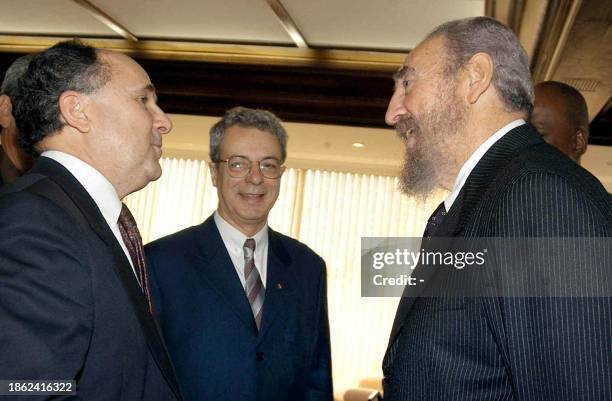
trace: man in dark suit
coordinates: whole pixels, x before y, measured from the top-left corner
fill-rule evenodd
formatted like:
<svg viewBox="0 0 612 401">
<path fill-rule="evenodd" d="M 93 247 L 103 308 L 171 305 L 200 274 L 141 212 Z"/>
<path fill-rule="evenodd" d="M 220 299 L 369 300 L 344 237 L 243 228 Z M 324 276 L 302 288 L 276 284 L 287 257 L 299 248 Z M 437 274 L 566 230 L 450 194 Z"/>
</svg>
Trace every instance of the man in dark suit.
<svg viewBox="0 0 612 401">
<path fill-rule="evenodd" d="M 160 177 L 161 136 L 171 130 L 171 122 L 156 103 L 155 92 L 147 74 L 133 59 L 119 53 L 98 50 L 75 41 L 59 43 L 34 57 L 19 84 L 19 90 L 13 98 L 13 109 L 24 149 L 39 157 L 34 167 L 3 191 L 0 201 L 0 379 L 16 382 L 27 380 L 75 380 L 77 400 L 176 400 L 180 398 L 172 367 L 151 311 L 148 279 L 143 250 L 134 220 L 120 199 Z M 32 392 L 15 398 L 22 399 L 58 397 L 54 395 L 33 397 Z"/>
<path fill-rule="evenodd" d="M 326 271 L 324 261 L 304 244 L 274 231 L 267 226 L 267 217 L 278 196 L 286 153 L 287 135 L 279 120 L 270 112 L 239 107 L 230 110 L 210 130 L 210 169 L 219 200 L 217 211 L 202 224 L 179 232 L 147 245 L 146 252 L 151 269 L 155 305 L 184 396 L 186 400 L 273 401 L 332 400 L 329 330 L 326 302 Z"/>
<path fill-rule="evenodd" d="M 571 86 L 561 82 L 551 81 L 544 81 L 536 85 L 534 89 L 534 109 L 530 121 L 543 137 L 546 142 L 556 147 L 573 160 L 579 164 L 581 156 L 586 152 L 589 133 L 589 121 L 587 105 L 585 99 L 579 91 Z"/>
<path fill-rule="evenodd" d="M 429 220 L 423 242 L 424 252 L 435 244 L 452 252 L 459 251 L 461 238 L 476 243 L 484 238 L 496 238 L 502 246 L 491 250 L 484 268 L 459 268 L 420 265 L 413 271 L 418 285 L 407 286 L 400 301 L 383 364 L 385 401 L 492 400 L 540 401 L 609 399 L 612 386 L 612 276 L 611 265 L 612 207 L 608 195 L 597 179 L 544 141 L 533 127 L 525 122 L 532 109 L 533 93 L 527 56 L 512 31 L 495 20 L 483 17 L 454 21 L 441 25 L 410 53 L 395 77 L 397 83 L 386 114 L 387 123 L 395 126 L 407 149 L 401 187 L 408 193 L 423 194 L 440 184 L 452 192 Z"/>
<path fill-rule="evenodd" d="M 19 58 L 13 62 L 6 72 L 0 88 L 0 135 L 2 144 L 0 147 L 0 186 L 11 182 L 31 168 L 33 161 L 32 156 L 24 152 L 18 144 L 18 132 L 14 118 L 12 114 L 12 105 L 11 98 L 16 94 L 18 86 L 18 80 L 24 73 L 27 68 L 32 55 L 26 55 Z"/>
</svg>

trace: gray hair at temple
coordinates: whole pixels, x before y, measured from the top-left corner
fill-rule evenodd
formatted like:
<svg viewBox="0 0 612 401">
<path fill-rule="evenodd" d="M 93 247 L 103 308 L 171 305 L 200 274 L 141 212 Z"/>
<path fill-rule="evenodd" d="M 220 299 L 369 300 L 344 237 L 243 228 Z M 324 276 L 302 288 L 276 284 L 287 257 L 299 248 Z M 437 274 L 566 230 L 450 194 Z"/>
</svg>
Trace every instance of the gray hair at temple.
<svg viewBox="0 0 612 401">
<path fill-rule="evenodd" d="M 272 113 L 266 110 L 245 108 L 246 107 L 236 107 L 227 111 L 223 117 L 210 129 L 210 136 L 209 153 L 212 162 L 220 162 L 220 145 L 224 134 L 226 130 L 233 126 L 238 126 L 246 128 L 255 128 L 269 133 L 273 135 L 278 139 L 281 149 L 282 162 L 286 161 L 287 153 L 287 141 L 288 137 L 286 131 L 283 127 L 279 118 Z"/>
<path fill-rule="evenodd" d="M 5 94 L 10 97 L 14 96 L 17 90 L 18 86 L 18 81 L 24 74 L 27 69 L 30 62 L 34 56 L 34 54 L 30 54 L 17 58 L 6 71 L 5 75 L 0 88 L 0 94 Z"/>
<path fill-rule="evenodd" d="M 476 53 L 487 53 L 494 63 L 492 83 L 500 94 L 508 112 L 522 111 L 529 117 L 533 109 L 534 95 L 528 57 L 513 31 L 501 23 L 491 18 L 485 17 L 476 17 L 451 21 L 441 25 L 428 35 L 427 40 L 440 35 L 444 37 L 447 51 L 447 76 L 456 72 Z"/>
</svg>

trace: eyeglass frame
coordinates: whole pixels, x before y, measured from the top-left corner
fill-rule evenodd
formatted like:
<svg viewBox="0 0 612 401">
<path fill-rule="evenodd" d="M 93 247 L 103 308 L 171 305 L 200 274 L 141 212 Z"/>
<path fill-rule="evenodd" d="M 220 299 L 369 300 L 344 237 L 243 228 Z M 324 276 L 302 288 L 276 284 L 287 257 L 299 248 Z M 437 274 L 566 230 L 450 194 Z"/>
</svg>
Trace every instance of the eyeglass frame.
<svg viewBox="0 0 612 401">
<path fill-rule="evenodd" d="M 286 167 L 285 165 L 281 163 L 281 160 L 275 157 L 267 157 L 260 160 L 256 160 L 254 161 L 244 156 L 238 155 L 233 155 L 225 159 L 221 159 L 213 161 L 216 164 L 225 163 L 227 167 L 230 177 L 235 178 L 244 178 L 252 174 L 253 163 L 257 163 L 257 167 L 262 177 L 269 179 L 280 179 L 285 171 Z M 248 161 L 248 168 L 245 174 L 238 176 L 232 175 L 232 171 L 229 165 L 229 161 L 233 158 L 240 158 Z M 269 177 L 265 175 L 261 168 L 261 162 L 266 160 L 274 160 L 280 163 L 279 167 L 280 171 L 278 177 Z"/>
</svg>

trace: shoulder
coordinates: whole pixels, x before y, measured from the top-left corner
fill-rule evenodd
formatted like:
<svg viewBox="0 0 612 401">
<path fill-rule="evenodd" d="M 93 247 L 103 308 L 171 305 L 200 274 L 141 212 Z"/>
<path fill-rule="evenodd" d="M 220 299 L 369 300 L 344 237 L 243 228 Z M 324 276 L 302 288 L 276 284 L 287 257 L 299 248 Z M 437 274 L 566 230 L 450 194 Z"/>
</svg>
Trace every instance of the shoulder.
<svg viewBox="0 0 612 401">
<path fill-rule="evenodd" d="M 565 236 L 580 235 L 612 235 L 612 203 L 609 195 L 598 180 L 587 171 L 568 159 L 545 147 L 535 146 L 516 156 L 498 176 L 485 197 L 484 208 L 492 211 L 491 222 L 498 225 L 498 234 L 503 234 L 508 230 L 519 230 L 521 235 L 560 235 Z"/>
<path fill-rule="evenodd" d="M 144 246 L 148 258 L 156 258 L 163 257 L 168 254 L 174 254 L 179 250 L 182 252 L 187 252 L 197 247 L 197 239 L 199 235 L 203 235 L 204 223 L 197 226 L 194 226 L 184 229 L 151 242 Z"/>
<path fill-rule="evenodd" d="M 0 257 L 3 261 L 3 268 L 11 268 L 30 272 L 44 266 L 43 272 L 68 272 L 75 276 L 87 274 L 87 269 L 82 268 L 90 257 L 88 253 L 89 247 L 86 221 L 78 219 L 75 214 L 67 210 L 55 200 L 55 196 L 67 196 L 46 179 L 42 179 L 29 186 L 3 194 L 0 199 Z M 37 184 L 43 187 L 44 191 L 33 190 Z"/>
<path fill-rule="evenodd" d="M 21 226 L 36 225 L 40 225 L 41 222 L 62 224 L 60 232 L 68 234 L 72 230 L 66 230 L 66 221 L 70 221 L 74 220 L 70 213 L 62 206 L 58 199 L 67 196 L 59 186 L 51 180 L 43 176 L 37 175 L 29 175 L 21 178 L 12 185 L 4 190 L 0 196 L 0 218 L 3 222 L 2 229 L 6 228 L 10 222 L 18 222 Z"/>
<path fill-rule="evenodd" d="M 295 239 L 270 229 L 270 246 L 278 251 L 285 252 L 288 257 L 292 260 L 309 264 L 309 265 L 318 267 L 322 270 L 325 271 L 325 263 L 323 259 L 307 245 Z"/>
</svg>

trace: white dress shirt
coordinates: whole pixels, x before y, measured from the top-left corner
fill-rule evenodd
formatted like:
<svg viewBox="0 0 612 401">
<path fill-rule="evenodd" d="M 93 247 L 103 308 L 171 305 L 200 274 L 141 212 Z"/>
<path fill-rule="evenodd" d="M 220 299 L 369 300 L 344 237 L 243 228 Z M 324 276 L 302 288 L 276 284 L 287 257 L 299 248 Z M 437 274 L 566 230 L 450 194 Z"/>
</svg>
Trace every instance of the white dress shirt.
<svg viewBox="0 0 612 401">
<path fill-rule="evenodd" d="M 264 289 L 266 285 L 268 246 L 268 228 L 267 224 L 252 237 L 247 237 L 245 235 L 222 218 L 218 211 L 214 212 L 214 220 L 226 248 L 229 254 L 238 276 L 244 289 L 246 287 L 246 283 L 244 271 L 244 251 L 243 249 L 246 239 L 251 238 L 255 240 L 255 251 L 254 256 L 255 266 L 259 273 Z"/>
<path fill-rule="evenodd" d="M 477 148 L 464 164 L 460 170 L 451 193 L 444 202 L 446 211 L 449 211 L 451 207 L 465 183 L 468 177 L 474 168 L 487 151 L 500 139 L 511 130 L 526 123 L 523 119 L 517 119 L 503 127 L 491 136 Z"/>
<path fill-rule="evenodd" d="M 118 225 L 118 220 L 122 207 L 122 203 L 118 196 L 114 187 L 103 175 L 92 166 L 72 155 L 60 151 L 52 150 L 42 152 L 41 157 L 51 158 L 61 164 L 77 179 L 94 201 L 125 254 L 136 275 L 130 255 L 121 235 Z"/>
</svg>

